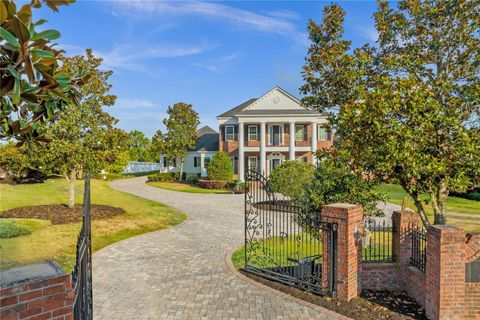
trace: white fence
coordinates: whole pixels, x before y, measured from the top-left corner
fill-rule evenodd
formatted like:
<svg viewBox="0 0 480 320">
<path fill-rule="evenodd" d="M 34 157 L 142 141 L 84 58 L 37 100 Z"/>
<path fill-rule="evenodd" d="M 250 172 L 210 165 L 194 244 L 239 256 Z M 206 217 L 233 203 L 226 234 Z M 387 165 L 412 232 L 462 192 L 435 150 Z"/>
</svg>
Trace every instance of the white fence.
<svg viewBox="0 0 480 320">
<path fill-rule="evenodd" d="M 142 162 L 129 162 L 126 167 L 123 173 L 126 174 L 137 173 L 155 171 L 159 171 L 161 167 L 160 163 Z"/>
</svg>

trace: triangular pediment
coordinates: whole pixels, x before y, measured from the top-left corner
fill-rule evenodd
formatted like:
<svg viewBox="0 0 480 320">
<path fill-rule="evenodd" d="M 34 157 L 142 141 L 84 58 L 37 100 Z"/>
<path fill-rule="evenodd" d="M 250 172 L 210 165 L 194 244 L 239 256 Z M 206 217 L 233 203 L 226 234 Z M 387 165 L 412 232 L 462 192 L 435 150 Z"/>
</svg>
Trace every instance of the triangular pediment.
<svg viewBox="0 0 480 320">
<path fill-rule="evenodd" d="M 301 105 L 299 100 L 295 97 L 286 91 L 279 87 L 275 87 L 244 109 L 245 110 L 253 111 L 254 110 L 305 110 Z"/>
</svg>

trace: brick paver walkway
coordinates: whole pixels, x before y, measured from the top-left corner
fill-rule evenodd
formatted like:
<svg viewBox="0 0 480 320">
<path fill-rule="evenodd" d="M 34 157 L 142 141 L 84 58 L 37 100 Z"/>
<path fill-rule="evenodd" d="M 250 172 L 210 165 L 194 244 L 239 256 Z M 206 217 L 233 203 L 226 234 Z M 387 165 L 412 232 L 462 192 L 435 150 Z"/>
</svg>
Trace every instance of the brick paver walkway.
<svg viewBox="0 0 480 320">
<path fill-rule="evenodd" d="M 183 193 L 154 188 L 144 183 L 145 177 L 125 180 L 118 180 L 111 183 L 112 188 L 124 191 L 178 208 L 188 214 L 188 220 L 179 226 L 131 238 L 112 245 L 96 253 L 93 258 L 94 310 L 96 319 L 295 319 L 335 319 L 344 318 L 332 312 L 321 308 L 313 309 L 275 294 L 269 289 L 260 288 L 239 278 L 229 271 L 225 262 L 225 255 L 243 243 L 243 195 L 210 195 Z"/>
</svg>

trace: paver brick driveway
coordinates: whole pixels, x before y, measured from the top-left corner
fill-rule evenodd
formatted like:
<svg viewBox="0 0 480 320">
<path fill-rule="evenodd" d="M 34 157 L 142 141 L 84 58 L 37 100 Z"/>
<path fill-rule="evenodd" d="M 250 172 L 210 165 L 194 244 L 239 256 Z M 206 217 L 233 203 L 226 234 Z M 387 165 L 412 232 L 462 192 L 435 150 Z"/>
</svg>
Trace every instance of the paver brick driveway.
<svg viewBox="0 0 480 320">
<path fill-rule="evenodd" d="M 178 208 L 188 214 L 188 220 L 179 226 L 131 238 L 112 245 L 93 255 L 94 312 L 96 319 L 334 319 L 341 317 L 334 313 L 320 308 L 313 309 L 277 295 L 266 289 L 260 288 L 237 277 L 229 271 L 225 263 L 225 255 L 243 243 L 243 195 L 207 194 L 192 194 L 158 189 L 145 184 L 145 177 L 125 180 L 118 180 L 111 183 L 111 187 Z"/>
</svg>

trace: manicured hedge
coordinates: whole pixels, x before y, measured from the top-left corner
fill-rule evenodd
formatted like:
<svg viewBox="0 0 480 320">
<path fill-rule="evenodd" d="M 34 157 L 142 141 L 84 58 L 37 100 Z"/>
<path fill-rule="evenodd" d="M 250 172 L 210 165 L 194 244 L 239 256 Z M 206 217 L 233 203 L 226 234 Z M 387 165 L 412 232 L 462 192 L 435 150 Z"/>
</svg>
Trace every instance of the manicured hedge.
<svg viewBox="0 0 480 320">
<path fill-rule="evenodd" d="M 4 219 L 0 219 L 0 239 L 10 238 L 25 235 L 27 235 L 31 233 L 31 229 L 28 227 L 20 224 L 15 221 L 8 221 Z"/>
<path fill-rule="evenodd" d="M 203 188 L 210 189 L 222 189 L 226 187 L 228 182 L 229 181 L 223 180 L 199 180 L 198 182 L 198 186 Z"/>
<path fill-rule="evenodd" d="M 229 181 L 232 179 L 233 173 L 232 161 L 226 152 L 220 151 L 213 156 L 208 167 L 208 178 L 211 180 L 224 180 Z"/>
<path fill-rule="evenodd" d="M 177 172 L 163 172 L 165 173 L 160 173 L 149 175 L 148 176 L 148 181 L 153 182 L 161 182 L 174 181 L 178 180 L 179 176 L 179 173 Z"/>
</svg>

